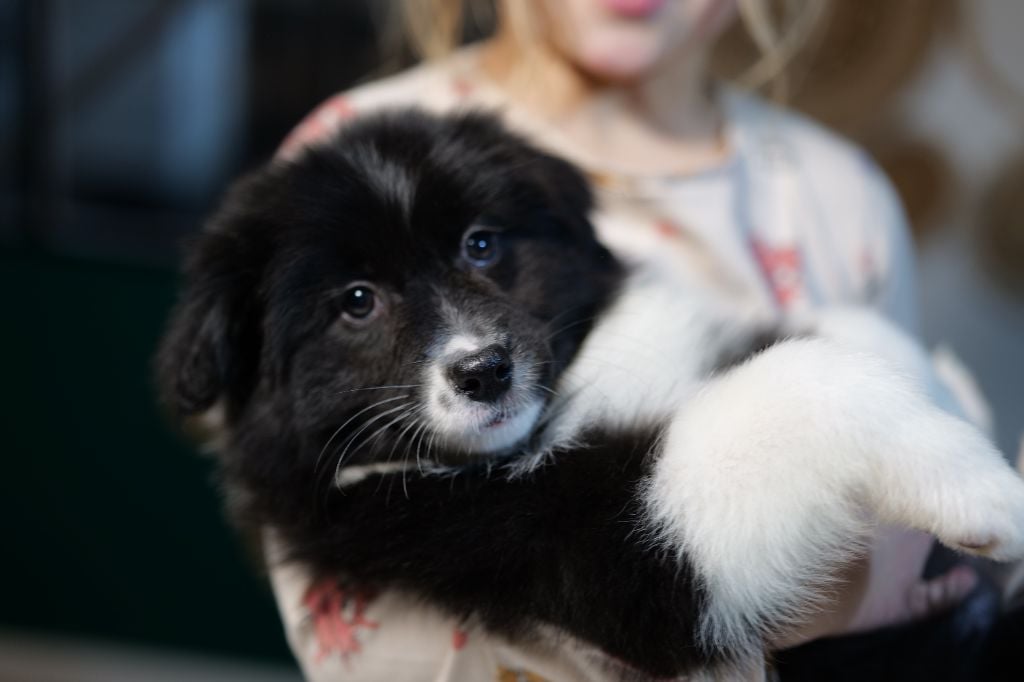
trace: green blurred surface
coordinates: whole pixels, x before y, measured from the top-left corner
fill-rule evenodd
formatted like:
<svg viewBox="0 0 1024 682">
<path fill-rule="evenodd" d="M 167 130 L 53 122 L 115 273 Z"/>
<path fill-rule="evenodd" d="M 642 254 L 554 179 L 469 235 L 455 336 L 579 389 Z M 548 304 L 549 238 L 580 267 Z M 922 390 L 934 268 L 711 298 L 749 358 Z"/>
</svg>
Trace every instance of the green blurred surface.
<svg viewBox="0 0 1024 682">
<path fill-rule="evenodd" d="M 289 657 L 269 590 L 221 514 L 210 463 L 173 432 L 155 404 L 150 361 L 175 291 L 176 277 L 172 272 L 77 261 L 31 251 L 0 250 L 0 287 L 4 321 L 0 338 L 0 356 L 3 360 L 3 471 L 0 477 L 0 531 L 3 535 L 1 627 L 44 633 L 76 634 L 209 652 L 280 660 Z"/>
</svg>

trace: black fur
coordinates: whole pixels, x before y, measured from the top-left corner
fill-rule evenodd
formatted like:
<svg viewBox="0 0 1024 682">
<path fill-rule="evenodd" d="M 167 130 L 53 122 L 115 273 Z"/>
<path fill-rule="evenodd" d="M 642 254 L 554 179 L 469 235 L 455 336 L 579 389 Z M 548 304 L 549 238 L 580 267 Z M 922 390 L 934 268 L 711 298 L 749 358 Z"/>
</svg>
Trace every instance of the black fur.
<svg viewBox="0 0 1024 682">
<path fill-rule="evenodd" d="M 454 309 L 465 325 L 499 340 L 511 362 L 536 368 L 535 394 L 546 397 L 623 281 L 624 269 L 597 241 L 587 218 L 592 202 L 586 182 L 569 164 L 531 148 L 485 115 L 437 118 L 410 111 L 368 118 L 293 162 L 269 164 L 237 184 L 188 254 L 184 291 L 157 358 L 163 399 L 181 416 L 198 415 L 219 404 L 224 414 L 220 467 L 233 517 L 246 528 L 273 528 L 291 556 L 322 576 L 336 576 L 372 587 L 403 590 L 458 616 L 513 637 L 529 637 L 537 624 L 548 624 L 598 647 L 644 673 L 669 677 L 723 661 L 735 653 L 697 646 L 695 631 L 703 600 L 689 563 L 655 543 L 644 517 L 641 489 L 657 449 L 660 427 L 637 427 L 625 432 L 591 431 L 570 450 L 557 451 L 531 474 L 512 474 L 517 455 L 530 454 L 530 442 L 498 455 L 468 456 L 429 440 L 392 406 L 422 403 L 423 369 Z M 863 650 L 858 640 L 811 645 L 778 659 L 784 678 L 817 679 L 837 651 L 855 652 L 845 669 L 899 659 L 899 642 L 940 641 L 920 628 L 912 641 L 884 633 Z M 474 223 L 502 230 L 503 255 L 494 265 L 473 268 L 460 258 L 460 239 Z M 342 314 L 343 294 L 354 281 L 373 284 L 384 308 L 370 324 L 354 324 Z M 446 469 L 374 474 L 339 489 L 335 472 L 364 464 L 418 459 L 422 456 Z M 776 341 L 778 335 L 761 330 L 747 339 L 724 339 L 715 366 L 721 372 Z M 988 649 L 977 643 L 966 656 L 1004 652 L 1019 623 L 1008 618 Z"/>
<path fill-rule="evenodd" d="M 571 634 L 601 646 L 607 652 L 652 673 L 672 675 L 714 658 L 694 646 L 694 626 L 698 607 L 689 566 L 657 550 L 644 523 L 638 487 L 642 485 L 656 433 L 640 432 L 615 435 L 593 434 L 590 447 L 582 447 L 528 476 L 510 476 L 484 466 L 468 467 L 452 476 L 371 477 L 332 496 L 327 510 L 314 521 L 285 528 L 295 558 L 329 571 L 339 571 L 359 584 L 383 585 L 406 590 L 442 606 L 461 617 L 476 619 L 492 630 L 524 637 L 537 622 L 552 623 Z"/>
<path fill-rule="evenodd" d="M 623 269 L 596 240 L 587 218 L 592 202 L 586 182 L 569 164 L 527 146 L 485 115 L 439 118 L 407 112 L 372 118 L 347 128 L 336 140 L 289 163 L 270 164 L 239 183 L 190 251 L 184 292 L 158 358 L 164 398 L 182 415 L 197 414 L 220 402 L 226 414 L 227 443 L 219 457 L 234 516 L 246 526 L 275 528 L 293 557 L 320 573 L 413 593 L 458 616 L 478 620 L 495 631 L 525 637 L 536 624 L 550 623 L 651 674 L 677 674 L 719 659 L 724 653 L 697 648 L 693 631 L 701 599 L 686 562 L 662 554 L 644 526 L 639 491 L 659 431 L 654 428 L 619 434 L 591 433 L 577 452 L 560 452 L 532 474 L 512 477 L 505 459 L 470 460 L 444 476 L 411 471 L 373 476 L 339 490 L 334 482 L 335 468 L 413 456 L 415 432 L 387 427 L 372 443 L 349 452 L 325 444 L 351 444 L 362 419 L 343 426 L 362 409 L 375 416 L 389 404 L 373 404 L 414 391 L 447 306 L 490 333 L 497 329 L 513 356 L 542 369 L 538 387 L 551 387 L 622 280 Z M 467 268 L 459 259 L 459 238 L 472 223 L 502 228 L 504 255 L 492 268 Z M 351 326 L 339 313 L 339 295 L 354 281 L 372 282 L 385 300 L 386 312 L 368 326 Z M 467 461 L 463 458 L 433 448 L 431 461 Z"/>
</svg>

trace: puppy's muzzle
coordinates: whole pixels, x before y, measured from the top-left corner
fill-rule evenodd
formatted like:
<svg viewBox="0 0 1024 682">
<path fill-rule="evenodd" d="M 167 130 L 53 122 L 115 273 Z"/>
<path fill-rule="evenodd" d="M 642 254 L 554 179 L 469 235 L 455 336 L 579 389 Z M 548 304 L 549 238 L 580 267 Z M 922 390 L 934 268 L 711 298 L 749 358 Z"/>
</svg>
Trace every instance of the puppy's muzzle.
<svg viewBox="0 0 1024 682">
<path fill-rule="evenodd" d="M 465 355 L 452 362 L 447 369 L 448 380 L 456 392 L 474 401 L 483 402 L 494 402 L 507 392 L 512 383 L 512 361 L 506 348 L 499 344 L 492 344 L 484 348 Z"/>
</svg>

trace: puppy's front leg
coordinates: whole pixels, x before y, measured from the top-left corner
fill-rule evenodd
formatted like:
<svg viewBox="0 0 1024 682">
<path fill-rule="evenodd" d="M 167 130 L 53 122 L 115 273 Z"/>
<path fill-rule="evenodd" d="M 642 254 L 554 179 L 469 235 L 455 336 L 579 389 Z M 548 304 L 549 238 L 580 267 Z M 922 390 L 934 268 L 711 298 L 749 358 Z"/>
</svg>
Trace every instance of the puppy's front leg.
<svg viewBox="0 0 1024 682">
<path fill-rule="evenodd" d="M 709 596 L 699 633 L 705 641 L 734 650 L 756 650 L 765 639 L 798 622 L 825 592 L 838 565 L 857 551 L 873 520 L 878 519 L 929 531 L 950 547 L 1003 559 L 1024 556 L 1024 484 L 976 429 L 934 407 L 913 384 L 878 358 L 841 349 L 826 340 L 788 340 L 713 380 L 680 411 L 670 427 L 648 491 L 648 505 L 667 542 L 689 558 Z"/>
<path fill-rule="evenodd" d="M 755 663 L 720 646 L 700 647 L 694 637 L 704 596 L 695 586 L 689 565 L 653 542 L 643 499 L 662 431 L 660 424 L 623 433 L 596 428 L 571 450 L 560 451 L 525 475 L 499 464 L 464 468 L 449 475 L 420 474 L 415 468 L 397 473 L 375 473 L 328 491 L 316 517 L 299 516 L 294 526 L 276 528 L 277 536 L 288 538 L 282 554 L 310 567 L 314 575 L 342 576 L 356 584 L 407 592 L 445 611 L 513 639 L 535 636 L 541 624 L 590 644 L 654 677 L 671 677 L 702 670 L 736 681 L 740 665 Z"/>
</svg>

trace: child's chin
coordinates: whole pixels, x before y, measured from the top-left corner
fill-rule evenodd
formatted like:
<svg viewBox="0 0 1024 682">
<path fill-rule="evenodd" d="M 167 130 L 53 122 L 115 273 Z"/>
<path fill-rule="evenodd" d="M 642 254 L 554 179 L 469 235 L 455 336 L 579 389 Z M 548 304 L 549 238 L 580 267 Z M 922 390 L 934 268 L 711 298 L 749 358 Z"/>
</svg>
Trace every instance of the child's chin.
<svg viewBox="0 0 1024 682">
<path fill-rule="evenodd" d="M 650 75 L 659 65 L 660 51 L 652 39 L 643 40 L 609 40 L 595 41 L 596 45 L 584 45 L 577 56 L 577 65 L 595 79 L 610 82 L 627 82 L 641 80 Z"/>
</svg>

